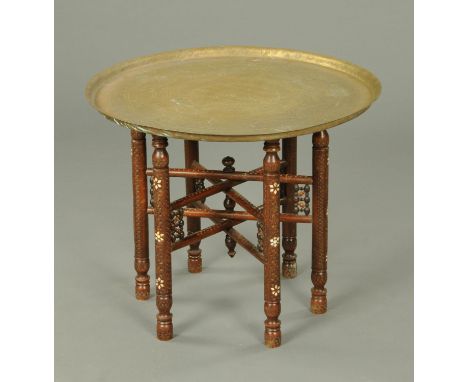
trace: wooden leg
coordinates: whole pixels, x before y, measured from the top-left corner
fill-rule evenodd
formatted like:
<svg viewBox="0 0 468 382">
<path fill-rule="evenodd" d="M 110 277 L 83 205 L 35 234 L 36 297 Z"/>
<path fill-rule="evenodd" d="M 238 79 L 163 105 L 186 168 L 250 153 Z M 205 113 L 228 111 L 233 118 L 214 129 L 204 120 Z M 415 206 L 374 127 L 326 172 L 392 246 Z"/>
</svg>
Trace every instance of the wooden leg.
<svg viewBox="0 0 468 382">
<path fill-rule="evenodd" d="M 145 134 L 131 129 L 131 147 L 132 169 L 133 199 L 134 246 L 134 267 L 137 274 L 135 280 L 135 295 L 137 300 L 147 300 L 150 295 L 150 278 L 148 275 L 150 265 L 149 258 L 148 229 L 148 216 L 146 210 L 148 206 L 146 166 L 146 143 Z"/>
<path fill-rule="evenodd" d="M 201 255 L 200 242 L 195 243 L 190 245 L 188 252 L 188 269 L 190 273 L 200 273 L 202 270 L 202 259 Z M 185 168 L 191 168 L 193 161 L 199 161 L 199 146 L 198 141 L 194 141 L 184 140 L 185 158 Z M 189 235 L 198 231 L 201 229 L 201 218 L 191 217 L 187 219 L 187 234 Z M 190 178 L 185 178 L 186 186 L 186 195 L 196 191 L 196 179 Z"/>
<path fill-rule="evenodd" d="M 264 339 L 266 346 L 272 348 L 280 346 L 281 340 L 280 320 L 278 319 L 281 310 L 280 295 L 280 224 L 279 220 L 280 206 L 280 184 L 279 180 L 280 170 L 280 160 L 277 153 L 280 149 L 278 140 L 273 141 L 266 141 L 264 146 L 265 155 L 263 163 L 264 174 L 263 177 L 263 239 L 264 267 L 264 310 L 266 315 Z"/>
<path fill-rule="evenodd" d="M 311 277 L 313 285 L 311 300 L 311 311 L 315 314 L 324 314 L 327 310 L 327 291 L 325 287 L 327 280 L 327 252 L 328 230 L 328 169 L 329 137 L 327 131 L 322 131 L 313 134 L 313 164 L 312 207 L 313 211 L 312 238 L 312 270 Z"/>
<path fill-rule="evenodd" d="M 282 267 L 282 273 L 283 277 L 291 279 L 296 277 L 297 273 L 297 269 L 295 249 L 297 245 L 296 230 L 296 223 L 292 223 L 282 222 L 282 245 L 284 249 Z M 287 174 L 297 174 L 297 137 L 287 138 L 282 140 L 282 158 L 287 162 L 286 171 Z M 286 197 L 286 201 L 283 207 L 283 213 L 294 213 L 294 194 L 295 196 L 294 184 L 285 184 Z"/>
<path fill-rule="evenodd" d="M 173 330 L 171 309 L 172 303 L 172 280 L 171 257 L 170 203 L 169 176 L 169 158 L 166 148 L 168 144 L 166 138 L 152 135 L 152 144 L 154 149 L 152 157 L 153 166 L 154 204 L 154 214 L 156 262 L 156 304 L 159 312 L 157 316 L 157 338 L 160 340 L 170 340 L 173 336 Z"/>
<path fill-rule="evenodd" d="M 231 236 L 227 234 L 225 237 L 225 244 L 228 249 L 228 254 L 230 257 L 234 257 L 236 253 L 235 250 L 236 244 L 235 240 L 233 240 Z M 233 166 L 235 162 L 234 158 L 228 156 L 223 158 L 222 162 L 224 166 L 223 171 L 228 173 L 236 171 Z M 225 208 L 225 210 L 231 212 L 235 210 L 236 202 L 227 195 L 226 194 L 225 199 L 223 204 Z"/>
</svg>

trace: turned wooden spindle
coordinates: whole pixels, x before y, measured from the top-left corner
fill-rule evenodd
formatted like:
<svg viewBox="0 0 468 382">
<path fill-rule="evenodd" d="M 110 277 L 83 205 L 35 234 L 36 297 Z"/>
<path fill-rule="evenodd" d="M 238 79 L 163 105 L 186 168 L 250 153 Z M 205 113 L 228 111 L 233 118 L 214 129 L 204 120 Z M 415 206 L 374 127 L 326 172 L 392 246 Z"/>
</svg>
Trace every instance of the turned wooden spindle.
<svg viewBox="0 0 468 382">
<path fill-rule="evenodd" d="M 328 134 L 325 130 L 313 134 L 313 159 L 312 212 L 313 216 L 312 233 L 312 270 L 311 277 L 313 285 L 311 292 L 311 311 L 315 314 L 324 314 L 327 310 L 327 291 L 325 287 L 327 280 L 327 252 L 328 230 L 328 170 L 329 138 Z"/>
<path fill-rule="evenodd" d="M 148 205 L 146 166 L 146 143 L 145 134 L 131 129 L 131 148 L 132 170 L 133 198 L 133 213 L 134 235 L 134 267 L 137 274 L 135 278 L 135 295 L 137 300 L 147 300 L 150 295 L 150 278 L 148 275 L 150 265 L 149 258 L 148 229 L 148 218 L 146 210 Z"/>
<path fill-rule="evenodd" d="M 202 270 L 202 261 L 200 245 L 200 241 L 190 245 L 188 251 L 188 271 L 191 273 L 200 273 Z M 199 145 L 198 141 L 184 140 L 185 158 L 185 165 L 187 169 L 191 168 L 193 161 L 199 161 Z M 187 235 L 197 232 L 201 229 L 201 222 L 200 218 L 187 218 Z M 197 178 L 185 178 L 186 188 L 186 194 L 189 195 L 197 190 Z"/>
<path fill-rule="evenodd" d="M 263 242 L 264 264 L 264 311 L 266 315 L 264 339 L 266 346 L 271 348 L 280 346 L 281 340 L 280 320 L 278 319 L 281 310 L 280 295 L 280 223 L 279 219 L 280 207 L 280 159 L 277 153 L 280 149 L 278 140 L 264 142 L 264 147 L 265 155 L 263 163 L 264 172 L 263 177 Z"/>
<path fill-rule="evenodd" d="M 282 222 L 282 244 L 284 251 L 282 265 L 282 273 L 283 277 L 291 279 L 296 277 L 297 273 L 297 267 L 295 250 L 297 245 L 296 230 L 296 223 Z M 285 172 L 289 175 L 297 175 L 297 137 L 287 138 L 282 140 L 282 157 L 286 164 Z M 285 202 L 282 207 L 283 213 L 295 213 L 294 208 L 295 184 L 285 184 Z"/>
<path fill-rule="evenodd" d="M 233 166 L 235 162 L 235 159 L 229 156 L 222 159 L 222 163 L 224 166 L 223 172 L 227 173 L 231 173 L 235 171 L 235 169 Z M 228 254 L 230 257 L 234 257 L 236 253 L 235 251 L 236 243 L 228 234 L 225 237 L 225 244 L 228 249 Z M 223 205 L 224 205 L 226 211 L 230 212 L 234 211 L 235 205 L 236 207 L 236 202 L 227 195 L 226 194 L 224 201 Z"/>
<path fill-rule="evenodd" d="M 171 258 L 171 240 L 170 217 L 169 168 L 169 157 L 166 148 L 168 144 L 166 137 L 152 136 L 152 143 L 154 150 L 152 155 L 154 184 L 154 224 L 155 230 L 154 234 L 156 257 L 156 304 L 158 309 L 156 330 L 158 339 L 163 340 L 170 340 L 173 336 L 173 330 L 171 309 L 172 303 L 172 281 Z"/>
</svg>

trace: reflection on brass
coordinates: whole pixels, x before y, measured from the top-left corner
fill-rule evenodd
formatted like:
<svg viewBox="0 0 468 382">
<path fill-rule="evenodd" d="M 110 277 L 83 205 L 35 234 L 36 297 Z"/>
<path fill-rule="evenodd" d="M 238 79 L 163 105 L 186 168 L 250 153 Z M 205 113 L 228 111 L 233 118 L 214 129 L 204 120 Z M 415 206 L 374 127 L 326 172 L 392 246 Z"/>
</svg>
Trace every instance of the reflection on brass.
<svg viewBox="0 0 468 382">
<path fill-rule="evenodd" d="M 306 134 L 333 127 L 356 117 L 366 110 L 379 96 L 381 87 L 377 78 L 366 70 L 355 65 L 329 57 L 305 52 L 272 48 L 226 46 L 172 51 L 134 59 L 114 66 L 98 74 L 91 79 L 86 90 L 86 96 L 91 105 L 109 119 L 122 126 L 146 133 L 191 140 L 224 141 L 247 141 L 270 140 Z"/>
</svg>

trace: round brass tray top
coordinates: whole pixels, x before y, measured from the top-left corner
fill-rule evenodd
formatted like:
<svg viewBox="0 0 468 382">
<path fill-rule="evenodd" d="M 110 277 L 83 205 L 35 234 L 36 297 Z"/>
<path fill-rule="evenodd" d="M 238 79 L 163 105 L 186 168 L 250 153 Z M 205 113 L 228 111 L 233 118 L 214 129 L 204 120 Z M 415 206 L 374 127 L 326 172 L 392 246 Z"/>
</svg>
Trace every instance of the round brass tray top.
<svg viewBox="0 0 468 382">
<path fill-rule="evenodd" d="M 360 115 L 378 98 L 381 88 L 379 80 L 370 72 L 355 65 L 330 57 L 299 51 L 271 48 L 231 46 L 188 49 L 161 53 L 134 59 L 111 67 L 94 76 L 86 87 L 86 96 L 91 105 L 109 119 L 123 126 L 150 134 L 192 140 L 221 141 L 247 141 L 270 140 L 303 135 L 336 126 Z"/>
</svg>

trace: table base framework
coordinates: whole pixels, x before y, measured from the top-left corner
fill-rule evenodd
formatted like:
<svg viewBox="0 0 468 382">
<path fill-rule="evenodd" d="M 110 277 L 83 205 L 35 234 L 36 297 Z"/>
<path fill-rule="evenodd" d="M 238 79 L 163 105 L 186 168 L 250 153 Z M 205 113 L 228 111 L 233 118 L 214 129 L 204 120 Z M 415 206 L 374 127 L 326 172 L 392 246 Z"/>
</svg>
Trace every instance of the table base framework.
<svg viewBox="0 0 468 382">
<path fill-rule="evenodd" d="M 265 141 L 263 148 L 265 153 L 262 166 L 247 172 L 236 171 L 234 167 L 235 160 L 229 156 L 222 159 L 223 170 L 207 170 L 199 161 L 199 150 L 198 141 L 184 140 L 185 169 L 169 168 L 168 138 L 152 135 L 152 167 L 148 168 L 146 161 L 146 134 L 132 129 L 131 138 L 135 256 L 136 283 L 135 292 L 137 300 L 147 300 L 150 296 L 148 215 L 153 215 L 154 223 L 156 304 L 158 312 L 156 330 L 158 340 L 169 340 L 173 337 L 172 308 L 172 276 L 171 261 L 172 251 L 188 246 L 188 271 L 192 273 L 202 272 L 202 252 L 200 248 L 201 240 L 217 233 L 224 232 L 228 256 L 236 255 L 236 247 L 240 246 L 264 265 L 264 311 L 266 316 L 264 338 L 266 347 L 278 347 L 281 343 L 280 315 L 281 307 L 281 276 L 293 279 L 296 275 L 296 223 L 309 223 L 312 227 L 312 283 L 310 307 L 313 314 L 321 314 L 327 311 L 327 292 L 325 286 L 327 279 L 328 181 L 328 156 L 329 138 L 326 130 L 314 133 L 312 137 L 312 176 L 297 175 L 297 137 L 281 139 L 282 155 L 280 160 L 280 140 Z M 250 181 L 263 182 L 263 204 L 257 207 L 236 190 L 235 186 Z M 169 177 L 184 177 L 186 184 L 186 196 L 170 201 Z M 237 224 L 250 220 L 256 221 L 258 243 L 254 244 L 234 228 Z M 225 193 L 224 210 L 211 209 L 206 202 L 207 197 L 221 193 Z M 202 230 L 200 218 L 208 218 L 214 224 Z M 187 222 L 187 235 L 184 231 L 184 216 Z M 282 245 L 284 251 L 281 262 L 280 250 Z M 236 206 L 242 207 L 243 211 L 235 211 Z M 205 180 L 211 184 L 205 187 Z"/>
</svg>

